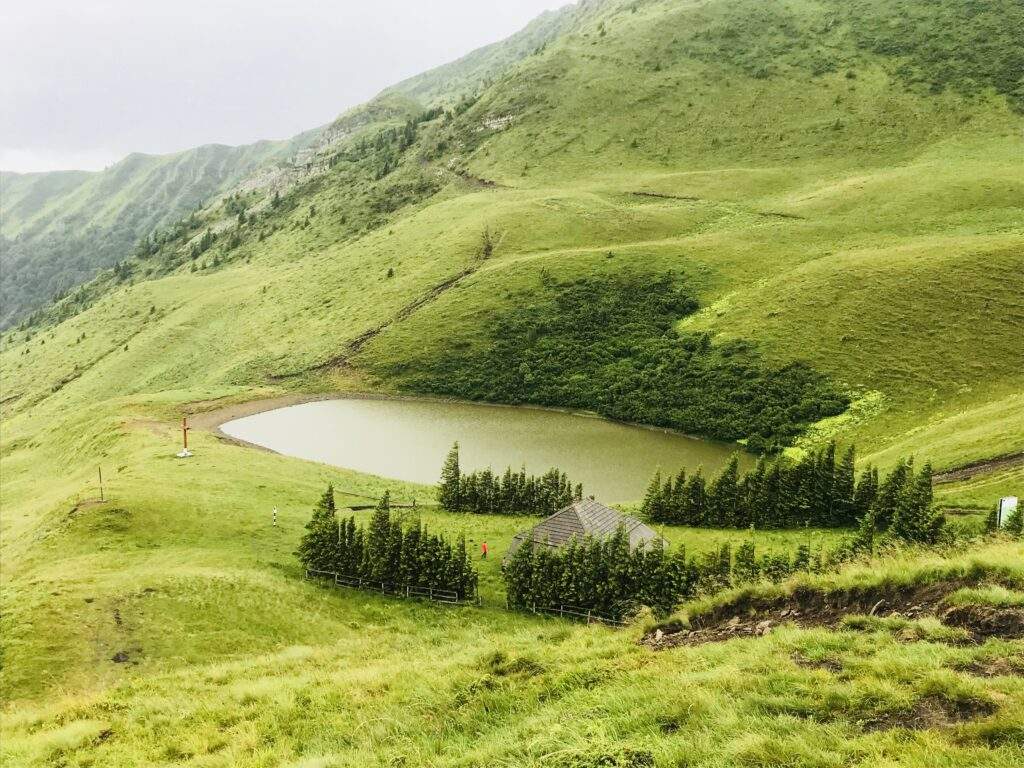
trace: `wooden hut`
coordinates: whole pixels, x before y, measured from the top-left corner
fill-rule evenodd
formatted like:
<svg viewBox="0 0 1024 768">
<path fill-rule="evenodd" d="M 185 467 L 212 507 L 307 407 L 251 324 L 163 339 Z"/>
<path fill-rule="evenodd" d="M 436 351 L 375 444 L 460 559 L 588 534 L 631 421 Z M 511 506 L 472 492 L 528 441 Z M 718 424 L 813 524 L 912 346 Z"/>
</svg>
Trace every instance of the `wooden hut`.
<svg viewBox="0 0 1024 768">
<path fill-rule="evenodd" d="M 585 538 L 609 538 L 622 526 L 628 538 L 631 551 L 661 537 L 655 531 L 636 518 L 618 512 L 592 499 L 585 499 L 574 503 L 557 512 L 529 530 L 518 533 L 513 538 L 504 559 L 509 560 L 524 541 L 531 540 L 537 544 L 558 548 L 567 545 L 574 537 L 581 541 Z"/>
</svg>

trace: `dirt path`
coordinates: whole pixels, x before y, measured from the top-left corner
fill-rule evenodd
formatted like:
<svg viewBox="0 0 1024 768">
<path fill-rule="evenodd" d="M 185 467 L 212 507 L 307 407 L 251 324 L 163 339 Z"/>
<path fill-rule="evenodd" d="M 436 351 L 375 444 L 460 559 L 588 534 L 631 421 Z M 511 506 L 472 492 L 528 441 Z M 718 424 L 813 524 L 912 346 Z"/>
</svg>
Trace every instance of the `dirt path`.
<svg viewBox="0 0 1024 768">
<path fill-rule="evenodd" d="M 478 260 L 455 275 L 432 287 L 426 292 L 402 307 L 389 318 L 378 325 L 365 331 L 347 343 L 340 354 L 309 370 L 320 371 L 347 366 L 352 356 L 356 354 L 369 342 L 392 325 L 406 319 L 419 309 L 435 300 L 478 271 L 484 261 Z"/>
<path fill-rule="evenodd" d="M 1024 451 L 990 459 L 973 462 L 963 466 L 938 473 L 933 475 L 933 483 L 940 484 L 967 480 L 976 475 L 987 474 L 998 470 L 1012 468 L 1024 464 Z"/>
<path fill-rule="evenodd" d="M 229 421 L 287 406 L 339 397 L 340 393 L 322 393 L 318 394 L 294 393 L 243 402 L 233 403 L 218 406 L 215 401 L 203 401 L 190 404 L 187 409 L 190 428 L 207 431 L 218 431 L 220 426 Z"/>
</svg>

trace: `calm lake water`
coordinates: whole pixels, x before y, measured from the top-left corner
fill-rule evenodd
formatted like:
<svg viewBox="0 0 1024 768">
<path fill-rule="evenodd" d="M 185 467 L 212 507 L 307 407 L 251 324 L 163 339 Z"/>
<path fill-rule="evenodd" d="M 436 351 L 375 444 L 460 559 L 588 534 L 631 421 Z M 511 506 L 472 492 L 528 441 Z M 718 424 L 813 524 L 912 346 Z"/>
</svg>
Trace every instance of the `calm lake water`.
<svg viewBox="0 0 1024 768">
<path fill-rule="evenodd" d="M 640 500 L 656 468 L 673 474 L 685 466 L 690 473 L 702 465 L 706 474 L 716 474 L 737 447 L 652 429 L 624 425 L 589 416 L 531 408 L 407 400 L 340 399 L 289 406 L 228 422 L 221 427 L 227 435 L 289 455 L 392 478 L 430 484 L 437 482 L 443 460 L 455 440 L 460 443 L 460 462 L 463 471 L 488 468 L 500 473 L 509 465 L 538 475 L 555 465 L 567 473 L 572 483 L 583 482 L 585 493 L 607 503 Z"/>
</svg>

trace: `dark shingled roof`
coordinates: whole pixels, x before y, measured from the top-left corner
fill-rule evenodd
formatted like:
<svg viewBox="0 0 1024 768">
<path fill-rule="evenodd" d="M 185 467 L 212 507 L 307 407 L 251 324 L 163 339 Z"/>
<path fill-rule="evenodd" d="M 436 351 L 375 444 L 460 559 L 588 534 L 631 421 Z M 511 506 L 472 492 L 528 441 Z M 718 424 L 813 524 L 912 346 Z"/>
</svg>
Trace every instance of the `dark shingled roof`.
<svg viewBox="0 0 1024 768">
<path fill-rule="evenodd" d="M 530 530 L 521 532 L 513 538 L 505 557 L 510 557 L 524 541 L 531 539 L 536 543 L 556 547 L 565 546 L 574 536 L 580 541 L 586 537 L 605 538 L 612 536 L 620 525 L 626 530 L 631 551 L 660 537 L 655 531 L 637 519 L 620 513 L 592 499 L 586 499 L 575 503 L 555 513 Z"/>
</svg>

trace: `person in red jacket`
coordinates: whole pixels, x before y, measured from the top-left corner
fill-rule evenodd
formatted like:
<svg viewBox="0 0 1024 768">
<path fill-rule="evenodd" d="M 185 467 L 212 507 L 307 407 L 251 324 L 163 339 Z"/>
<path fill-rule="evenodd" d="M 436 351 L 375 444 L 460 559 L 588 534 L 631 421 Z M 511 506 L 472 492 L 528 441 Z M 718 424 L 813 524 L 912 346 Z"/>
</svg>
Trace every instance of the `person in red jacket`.
<svg viewBox="0 0 1024 768">
<path fill-rule="evenodd" d="M 481 559 L 487 559 L 489 549 L 486 541 L 481 542 Z"/>
</svg>

